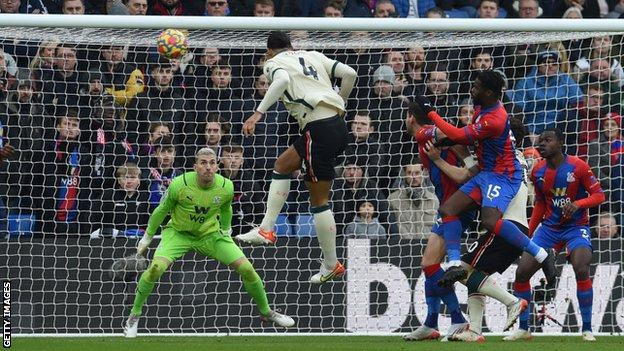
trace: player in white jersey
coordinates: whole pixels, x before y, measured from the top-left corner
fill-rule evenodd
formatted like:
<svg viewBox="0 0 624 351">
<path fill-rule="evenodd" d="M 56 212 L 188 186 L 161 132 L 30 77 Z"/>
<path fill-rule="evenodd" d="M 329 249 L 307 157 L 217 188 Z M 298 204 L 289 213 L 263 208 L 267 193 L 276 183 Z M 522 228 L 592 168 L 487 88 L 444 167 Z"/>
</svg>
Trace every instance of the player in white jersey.
<svg viewBox="0 0 624 351">
<path fill-rule="evenodd" d="M 256 123 L 261 120 L 268 109 L 281 99 L 291 115 L 298 121 L 302 134 L 275 162 L 265 216 L 260 226 L 249 232 L 235 237 L 240 241 L 252 244 L 274 244 L 276 240 L 274 229 L 276 220 L 287 198 L 290 187 L 291 173 L 303 166 L 305 173 L 305 181 L 310 193 L 310 202 L 318 239 L 323 255 L 323 261 L 320 272 L 310 278 L 310 282 L 320 284 L 343 275 L 345 270 L 342 264 L 338 261 L 335 248 L 336 224 L 328 203 L 331 186 L 335 175 L 336 157 L 343 153 L 347 143 L 348 132 L 344 118 L 346 101 L 352 91 L 357 75 L 356 71 L 350 67 L 314 51 L 293 51 L 289 36 L 283 32 L 270 32 L 267 42 L 267 60 L 264 66 L 264 73 L 271 84 L 263 99 L 254 113 L 244 122 L 243 133 L 247 136 L 253 135 Z M 335 91 L 332 84 L 333 78 L 341 78 L 340 92 Z"/>
</svg>

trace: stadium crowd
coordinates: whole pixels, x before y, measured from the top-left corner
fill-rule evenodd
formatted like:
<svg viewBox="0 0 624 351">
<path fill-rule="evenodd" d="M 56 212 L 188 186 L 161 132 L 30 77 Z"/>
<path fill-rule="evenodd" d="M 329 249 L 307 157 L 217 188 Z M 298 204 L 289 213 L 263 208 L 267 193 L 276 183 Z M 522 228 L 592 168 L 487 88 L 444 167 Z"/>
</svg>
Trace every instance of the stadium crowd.
<svg viewBox="0 0 624 351">
<path fill-rule="evenodd" d="M 269 82 L 262 72 L 263 50 L 197 48 L 179 60 L 164 61 L 153 48 L 73 44 L 54 39 L 43 42 L 4 40 L 0 47 L 0 153 L 0 237 L 8 234 L 18 221 L 31 220 L 34 235 L 142 236 L 149 212 L 158 204 L 172 178 L 192 168 L 196 151 L 209 145 L 220 157 L 221 173 L 235 182 L 234 235 L 245 232 L 261 220 L 273 162 L 299 132 L 280 103 L 267 113 L 252 137 L 242 137 L 241 126 L 265 95 Z M 457 125 L 469 124 L 473 110 L 468 89 L 478 70 L 497 69 L 508 82 L 503 102 L 511 115 L 525 122 L 528 137 L 517 141 L 531 167 L 540 156 L 533 146 L 537 135 L 547 126 L 556 125 L 566 132 L 567 152 L 581 157 L 590 164 L 608 195 L 608 201 L 593 217 L 596 237 L 606 239 L 621 236 L 624 156 L 621 119 L 624 77 L 621 36 L 598 36 L 582 40 L 488 47 L 412 47 L 381 50 L 365 49 L 322 50 L 325 54 L 357 69 L 359 78 L 346 115 L 351 131 L 349 143 L 338 167 L 331 202 L 341 234 L 358 237 L 399 236 L 406 239 L 427 237 L 436 217 L 438 201 L 417 157 L 417 147 L 404 128 L 407 104 L 416 95 L 427 95 L 439 113 Z M 326 0 L 194 0 L 0 0 L 0 13 L 151 15 L 483 18 L 613 18 L 624 17 L 624 0 L 499 1 L 495 0 Z M 281 224 L 289 228 L 278 233 L 305 235 L 301 229 L 310 219 L 303 177 L 297 171 Z"/>
</svg>

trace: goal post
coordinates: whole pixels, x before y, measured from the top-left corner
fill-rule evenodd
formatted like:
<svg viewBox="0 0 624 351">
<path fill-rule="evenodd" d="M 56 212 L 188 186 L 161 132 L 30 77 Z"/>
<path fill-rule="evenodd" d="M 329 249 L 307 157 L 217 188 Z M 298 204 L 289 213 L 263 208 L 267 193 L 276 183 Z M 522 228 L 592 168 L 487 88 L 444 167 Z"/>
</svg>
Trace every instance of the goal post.
<svg viewBox="0 0 624 351">
<path fill-rule="evenodd" d="M 12 330 L 19 335 L 92 335 L 119 334 L 132 304 L 137 280 L 115 280 L 109 269 L 115 260 L 133 254 L 149 213 L 157 205 L 171 178 L 191 169 L 196 149 L 211 146 L 221 158 L 220 172 L 235 181 L 234 234 L 238 234 L 261 222 L 274 161 L 299 134 L 281 103 L 271 108 L 250 139 L 241 136 L 242 123 L 255 109 L 269 85 L 261 70 L 269 30 L 288 30 L 296 49 L 317 50 L 358 70 L 358 82 L 348 102 L 346 117 L 351 132 L 348 148 L 337 164 L 331 204 L 338 223 L 337 254 L 348 266 L 345 279 L 318 287 L 307 281 L 318 270 L 320 254 L 302 176 L 293 173 L 290 195 L 277 223 L 278 241 L 276 247 L 241 247 L 265 282 L 270 305 L 294 317 L 297 324 L 287 334 L 333 335 L 338 334 L 394 335 L 411 331 L 425 320 L 424 274 L 419 266 L 439 202 L 418 160 L 414 142 L 403 130 L 407 103 L 417 95 L 428 95 L 439 112 L 457 125 L 467 122 L 473 109 L 469 91 L 476 70 L 494 68 L 504 74 L 507 84 L 504 101 L 509 113 L 525 122 L 529 135 L 518 143 L 528 159 L 536 159 L 535 135 L 550 125 L 564 129 L 568 151 L 588 160 L 608 193 L 607 203 L 598 211 L 591 211 L 594 302 L 592 324 L 597 334 L 619 334 L 624 330 L 623 237 L 619 226 L 611 239 L 612 219 L 621 226 L 624 155 L 617 146 L 622 134 L 624 71 L 622 67 L 624 20 L 494 19 L 356 19 L 295 18 L 17 15 L 0 15 L 0 55 L 0 136 L 18 152 L 0 165 L 0 275 L 12 283 Z M 147 301 L 138 333 L 187 335 L 282 334 L 282 330 L 262 325 L 237 275 L 210 259 L 190 253 L 172 265 Z M 552 319 L 537 327 L 537 334 L 562 335 L 581 332 L 574 271 L 561 257 L 562 276 L 551 298 L 531 308 L 535 318 L 542 306 Z M 157 35 L 166 28 L 187 29 L 191 52 L 173 63 L 160 59 L 155 48 Z M 489 299 L 484 324 L 485 332 L 500 334 L 506 321 L 506 307 Z M 515 264 L 496 279 L 511 291 Z M 364 201 L 374 206 L 372 219 L 358 213 Z M 128 174 L 140 179 L 136 189 L 124 189 Z M 478 235 L 472 231 L 461 248 L 468 251 Z M 466 287 L 455 287 L 462 305 L 467 301 Z M 440 328 L 447 329 L 451 321 L 442 308 Z M 540 71 L 544 63 L 557 63 L 555 72 Z M 530 281 L 539 286 L 540 272 Z"/>
</svg>

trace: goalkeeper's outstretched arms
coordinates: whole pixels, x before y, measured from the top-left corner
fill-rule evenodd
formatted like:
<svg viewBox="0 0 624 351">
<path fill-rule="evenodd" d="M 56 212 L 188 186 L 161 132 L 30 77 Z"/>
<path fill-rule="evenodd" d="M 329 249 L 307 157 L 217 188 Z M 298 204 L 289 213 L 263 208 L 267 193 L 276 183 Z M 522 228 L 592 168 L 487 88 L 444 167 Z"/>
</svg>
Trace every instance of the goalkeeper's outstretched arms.
<svg viewBox="0 0 624 351">
<path fill-rule="evenodd" d="M 154 210 L 150 216 L 147 229 L 145 235 L 142 237 L 137 246 L 137 254 L 144 257 L 151 242 L 155 234 L 166 217 L 174 207 L 176 203 L 177 193 L 176 187 L 175 187 L 173 182 L 163 196 L 159 205 Z"/>
</svg>

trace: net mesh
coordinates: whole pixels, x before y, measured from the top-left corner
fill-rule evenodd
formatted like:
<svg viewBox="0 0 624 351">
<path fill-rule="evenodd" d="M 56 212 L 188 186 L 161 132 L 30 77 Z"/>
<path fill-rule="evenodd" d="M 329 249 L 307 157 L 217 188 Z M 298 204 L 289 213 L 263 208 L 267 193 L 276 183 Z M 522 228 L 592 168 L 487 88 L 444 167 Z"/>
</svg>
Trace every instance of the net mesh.
<svg viewBox="0 0 624 351">
<path fill-rule="evenodd" d="M 261 75 L 266 31 L 189 31 L 191 53 L 169 65 L 160 59 L 154 46 L 160 30 L 3 28 L 0 62 L 0 118 L 4 143 L 15 147 L 15 155 L 2 163 L 0 233 L 7 238 L 0 246 L 4 270 L 18 292 L 14 297 L 14 329 L 19 333 L 118 333 L 133 301 L 136 282 L 110 279 L 113 261 L 132 254 L 152 209 L 157 205 L 171 179 L 192 167 L 196 150 L 210 145 L 221 158 L 221 173 L 235 181 L 234 236 L 245 232 L 261 222 L 274 161 L 300 134 L 281 103 L 271 108 L 250 139 L 241 135 L 242 124 L 261 100 L 269 84 Z M 621 65 L 621 33 L 571 32 L 405 32 L 291 32 L 294 47 L 317 50 L 358 70 L 358 80 L 348 104 L 347 119 L 351 133 L 346 153 L 339 158 L 331 202 L 338 226 L 338 253 L 350 269 L 345 280 L 319 288 L 308 283 L 309 277 L 318 271 L 320 254 L 302 175 L 292 174 L 290 197 L 276 224 L 279 238 L 276 248 L 243 248 L 264 280 L 271 305 L 297 317 L 295 332 L 408 332 L 423 322 L 426 314 L 420 260 L 439 205 L 431 185 L 419 165 L 413 140 L 403 132 L 407 103 L 417 95 L 428 95 L 439 113 L 458 125 L 468 122 L 473 109 L 469 97 L 470 85 L 478 69 L 496 68 L 506 76 L 507 86 L 504 102 L 510 114 L 523 120 L 530 133 L 519 143 L 532 166 L 536 134 L 552 124 L 564 129 L 568 151 L 588 160 L 609 196 L 604 206 L 591 212 L 594 231 L 594 329 L 599 332 L 620 332 L 624 329 L 621 266 L 623 249 L 620 228 L 609 223 L 621 223 L 622 156 L 620 112 L 624 72 Z M 190 253 L 172 265 L 148 300 L 140 332 L 160 333 L 179 332 L 208 333 L 277 332 L 275 328 L 261 325 L 237 275 L 222 265 Z M 561 326 L 548 319 L 538 330 L 553 333 L 579 331 L 580 318 L 572 269 L 567 265 L 553 298 L 545 302 L 546 310 Z M 487 302 L 486 331 L 502 332 L 507 309 L 496 302 Z M 358 218 L 359 205 L 366 200 L 374 206 L 374 221 L 365 226 Z M 498 279 L 511 288 L 514 265 Z M 459 301 L 466 301 L 466 289 L 458 287 Z M 466 242 L 468 247 L 478 235 L 473 231 Z M 451 323 L 443 314 L 442 330 Z"/>
</svg>

